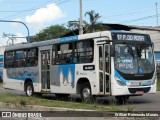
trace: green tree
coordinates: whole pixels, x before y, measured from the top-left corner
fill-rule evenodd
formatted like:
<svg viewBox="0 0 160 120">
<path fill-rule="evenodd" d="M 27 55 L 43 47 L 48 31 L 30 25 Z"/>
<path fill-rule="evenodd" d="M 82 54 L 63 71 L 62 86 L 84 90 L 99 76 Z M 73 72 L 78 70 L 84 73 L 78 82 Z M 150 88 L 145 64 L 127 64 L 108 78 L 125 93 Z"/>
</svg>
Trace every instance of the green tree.
<svg viewBox="0 0 160 120">
<path fill-rule="evenodd" d="M 70 31 L 70 30 L 65 27 L 62 25 L 53 25 L 51 26 L 46 28 L 42 30 L 34 36 L 34 40 L 37 41 L 49 40 L 50 39 L 58 38 L 64 35 Z"/>
<path fill-rule="evenodd" d="M 79 21 L 69 21 L 67 25 L 70 30 L 74 30 L 79 29 Z M 84 19 L 83 24 L 83 26 L 87 26 L 88 24 Z"/>
<path fill-rule="evenodd" d="M 98 31 L 102 29 L 101 22 L 98 22 L 98 20 L 101 16 L 100 17 L 99 13 L 95 13 L 95 12 L 96 11 L 92 10 L 87 12 L 86 11 L 85 16 L 89 16 L 89 22 L 87 26 L 86 25 L 87 32 L 93 32 Z"/>
</svg>

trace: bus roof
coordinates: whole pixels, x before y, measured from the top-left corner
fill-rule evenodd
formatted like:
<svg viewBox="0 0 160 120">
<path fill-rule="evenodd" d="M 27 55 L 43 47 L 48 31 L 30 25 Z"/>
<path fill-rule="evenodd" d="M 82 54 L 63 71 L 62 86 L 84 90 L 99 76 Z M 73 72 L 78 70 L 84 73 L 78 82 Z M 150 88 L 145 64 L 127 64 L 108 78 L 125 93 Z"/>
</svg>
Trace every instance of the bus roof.
<svg viewBox="0 0 160 120">
<path fill-rule="evenodd" d="M 89 33 L 81 35 L 77 35 L 73 36 L 65 37 L 54 39 L 37 42 L 29 43 L 23 43 L 19 44 L 9 45 L 5 47 L 5 51 L 15 50 L 19 49 L 32 48 L 41 46 L 45 46 L 59 43 L 63 43 L 75 41 L 79 40 L 83 40 L 88 39 L 102 37 L 108 37 L 111 41 L 112 35 L 111 37 L 111 33 L 117 33 L 115 32 L 120 33 L 120 32 L 123 33 L 130 33 L 132 32 L 124 31 L 118 31 L 120 30 L 116 31 L 115 30 L 113 31 L 104 31 L 92 33 Z M 138 34 L 140 33 L 135 33 Z"/>
<path fill-rule="evenodd" d="M 18 49 L 31 48 L 40 46 L 53 45 L 51 44 L 63 43 L 75 41 L 80 40 L 95 38 L 102 36 L 103 35 L 101 34 L 105 32 L 96 32 L 94 33 L 90 33 L 81 35 L 77 35 L 73 36 L 65 37 L 54 39 L 48 40 L 37 42 L 29 43 L 25 43 L 10 45 L 6 46 L 5 51 L 15 50 Z M 106 32 L 109 33 L 109 31 L 105 31 L 106 34 Z"/>
</svg>

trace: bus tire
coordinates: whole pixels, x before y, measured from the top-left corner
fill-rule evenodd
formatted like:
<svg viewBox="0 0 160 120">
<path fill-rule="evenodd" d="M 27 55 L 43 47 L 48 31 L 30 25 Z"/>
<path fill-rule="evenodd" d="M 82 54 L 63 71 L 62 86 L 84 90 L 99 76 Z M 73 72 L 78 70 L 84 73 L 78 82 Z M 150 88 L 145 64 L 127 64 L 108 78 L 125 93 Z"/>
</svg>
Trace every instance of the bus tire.
<svg viewBox="0 0 160 120">
<path fill-rule="evenodd" d="M 34 91 L 32 82 L 27 82 L 25 86 L 25 91 L 27 96 L 33 96 L 34 95 Z"/>
<path fill-rule="evenodd" d="M 83 85 L 82 83 L 81 92 L 80 90 L 81 98 L 82 100 L 87 101 L 89 102 L 94 100 L 95 98 L 96 97 L 92 96 L 91 88 L 89 83 L 84 83 Z"/>
<path fill-rule="evenodd" d="M 118 103 L 123 104 L 121 103 L 126 103 L 128 101 L 129 97 L 129 96 L 124 95 L 122 96 L 115 96 L 115 97 L 118 102 Z"/>
</svg>

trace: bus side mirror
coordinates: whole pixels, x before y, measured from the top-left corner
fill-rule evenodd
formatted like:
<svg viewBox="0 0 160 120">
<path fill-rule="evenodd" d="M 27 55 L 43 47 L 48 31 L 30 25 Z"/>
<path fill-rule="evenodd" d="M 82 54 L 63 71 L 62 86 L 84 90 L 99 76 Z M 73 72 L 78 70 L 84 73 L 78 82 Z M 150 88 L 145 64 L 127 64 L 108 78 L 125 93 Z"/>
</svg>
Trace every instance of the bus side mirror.
<svg viewBox="0 0 160 120">
<path fill-rule="evenodd" d="M 115 48 L 112 44 L 110 47 L 110 56 L 113 57 L 115 56 Z"/>
</svg>

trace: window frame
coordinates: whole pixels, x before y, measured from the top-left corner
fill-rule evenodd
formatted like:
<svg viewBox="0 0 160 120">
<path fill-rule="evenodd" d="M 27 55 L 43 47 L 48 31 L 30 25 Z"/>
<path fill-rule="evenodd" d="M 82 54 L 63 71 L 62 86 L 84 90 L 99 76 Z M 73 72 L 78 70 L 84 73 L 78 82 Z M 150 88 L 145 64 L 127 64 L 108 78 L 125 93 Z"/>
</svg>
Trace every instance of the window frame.
<svg viewBox="0 0 160 120">
<path fill-rule="evenodd" d="M 15 68 L 30 67 L 35 67 L 39 65 L 37 64 L 31 65 L 27 65 L 28 61 L 28 58 L 30 58 L 34 59 L 35 62 L 37 60 L 38 62 L 38 53 L 39 55 L 38 51 L 38 47 L 32 47 L 34 48 L 21 49 L 6 51 L 4 53 L 4 68 Z M 23 57 L 25 58 L 16 58 L 16 52 L 18 52 L 19 51 L 23 51 L 24 52 L 25 51 L 26 52 L 26 56 Z M 6 58 L 6 54 L 11 52 L 14 52 L 14 58 L 11 60 L 7 60 Z M 36 52 L 34 57 L 28 57 L 29 50 L 32 50 L 30 49 L 35 49 L 35 53 Z M 13 63 L 17 63 L 15 62 L 19 61 L 22 60 L 24 60 L 24 64 L 22 66 L 18 66 L 18 64 L 16 65 Z M 7 63 L 10 61 L 14 62 L 11 64 L 13 64 L 15 65 L 13 65 L 9 67 L 8 67 Z"/>
<path fill-rule="evenodd" d="M 88 39 L 86 40 L 81 40 L 73 42 L 69 42 L 63 43 L 54 44 L 52 47 L 52 65 L 59 65 L 74 64 L 79 64 L 92 63 L 94 60 L 94 40 L 92 39 Z M 64 63 L 56 63 L 57 59 L 58 52 L 57 48 L 59 48 L 56 46 L 64 45 L 65 44 L 71 44 L 72 46 L 71 45 L 72 49 L 72 53 L 71 51 L 72 58 L 72 62 L 70 63 L 66 63 L 68 62 Z M 92 57 L 92 61 L 91 59 L 90 62 L 80 62 L 74 63 L 74 56 L 78 54 L 79 53 L 85 53 L 86 52 L 90 52 L 93 54 L 91 55 L 86 55 Z M 90 41 L 90 45 L 92 49 L 90 50 L 84 51 L 80 51 L 82 52 L 76 51 L 78 50 L 76 46 L 77 46 L 78 43 L 83 42 L 87 42 L 85 41 Z M 53 52 L 55 52 L 55 58 L 53 58 Z M 71 53 L 65 53 L 66 55 Z M 69 47 L 70 49 L 70 46 Z"/>
</svg>

